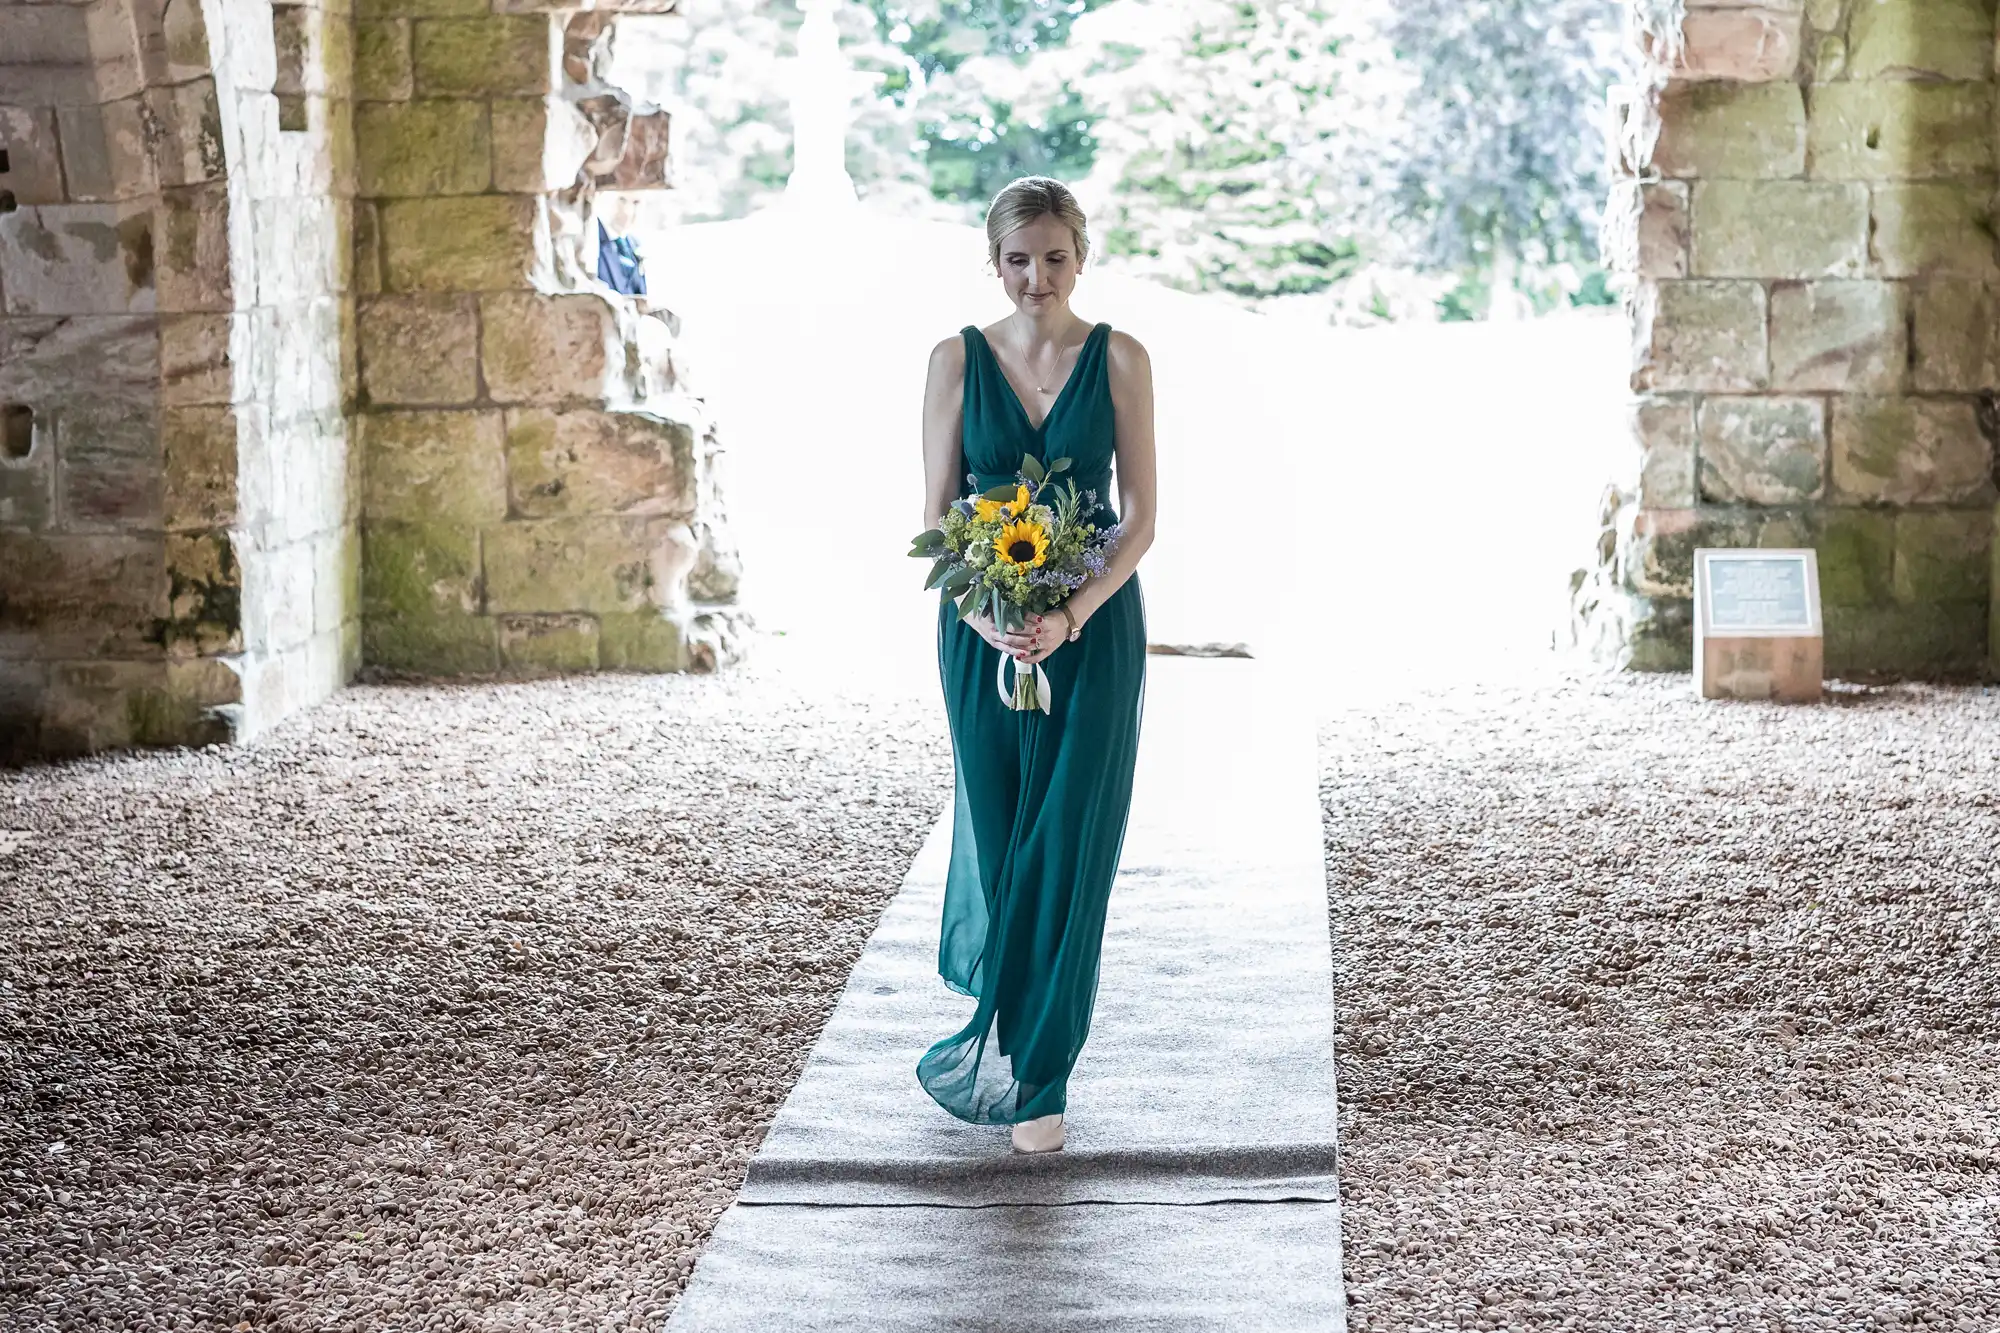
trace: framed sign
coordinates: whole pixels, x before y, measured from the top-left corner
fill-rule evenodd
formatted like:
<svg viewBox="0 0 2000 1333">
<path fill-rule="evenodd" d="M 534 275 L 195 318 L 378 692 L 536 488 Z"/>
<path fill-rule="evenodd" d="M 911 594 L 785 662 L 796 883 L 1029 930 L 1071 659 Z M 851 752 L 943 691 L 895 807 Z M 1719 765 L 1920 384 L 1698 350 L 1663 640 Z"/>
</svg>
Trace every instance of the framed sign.
<svg viewBox="0 0 2000 1333">
<path fill-rule="evenodd" d="M 1812 549 L 1740 549 L 1702 548 L 1695 551 L 1695 675 L 1698 692 L 1705 698 L 1744 698 L 1811 701 L 1822 697 L 1823 635 L 1816 557 Z"/>
<path fill-rule="evenodd" d="M 1808 549 L 1703 549 L 1695 552 L 1696 603 L 1705 634 L 1712 636 L 1757 636 L 1820 635 L 1822 631 L 1815 551 Z"/>
</svg>

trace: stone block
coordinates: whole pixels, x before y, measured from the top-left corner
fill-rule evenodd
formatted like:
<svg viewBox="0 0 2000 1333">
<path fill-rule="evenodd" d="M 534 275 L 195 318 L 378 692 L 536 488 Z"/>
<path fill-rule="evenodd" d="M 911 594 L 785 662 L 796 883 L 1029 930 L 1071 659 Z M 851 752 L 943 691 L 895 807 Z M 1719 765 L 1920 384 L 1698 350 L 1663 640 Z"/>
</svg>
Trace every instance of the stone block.
<svg viewBox="0 0 2000 1333">
<path fill-rule="evenodd" d="M 1692 270 L 1696 276 L 1789 279 L 1860 276 L 1867 259 L 1869 231 L 1869 194 L 1865 185 L 1795 181 L 1748 181 L 1704 180 L 1694 188 Z"/>
<path fill-rule="evenodd" d="M 687 650 L 679 618 L 656 611 L 649 610 L 629 613 L 608 613 L 599 617 L 599 650 L 603 669 L 651 672 L 676 672 L 688 669 Z"/>
<path fill-rule="evenodd" d="M 394 292 L 459 292 L 521 289 L 537 262 L 540 219 L 536 199 L 528 194 L 389 200 L 377 206 L 385 289 Z"/>
<path fill-rule="evenodd" d="M 410 21 L 402 18 L 355 21 L 354 96 L 358 102 L 407 100 L 413 95 L 414 79 L 411 49 Z"/>
<path fill-rule="evenodd" d="M 364 620 L 385 619 L 423 620 L 477 615 L 482 597 L 482 566 L 479 534 L 442 521 L 407 523 L 371 519 L 362 525 L 361 609 Z"/>
<path fill-rule="evenodd" d="M 1699 410 L 1700 491 L 1703 501 L 1728 504 L 1793 505 L 1816 499 L 1823 488 L 1826 447 L 1824 402 L 1816 398 L 1753 397 L 1716 397 L 1704 398 Z"/>
<path fill-rule="evenodd" d="M 1668 279 L 1688 277 L 1690 244 L 1689 187 L 1684 182 L 1666 181 L 1642 186 L 1642 206 L 1637 229 L 1637 272 L 1642 277 Z"/>
<path fill-rule="evenodd" d="M 152 153 L 160 186 L 192 185 L 221 180 L 225 173 L 221 117 L 215 83 L 210 77 L 183 84 L 147 89 L 143 98 L 152 131 Z"/>
<path fill-rule="evenodd" d="M 596 671 L 599 664 L 599 627 L 595 616 L 573 614 L 511 615 L 498 617 L 498 636 L 502 668 L 523 673 Z"/>
<path fill-rule="evenodd" d="M 162 316 L 160 320 L 159 353 L 162 403 L 171 406 L 214 405 L 232 402 L 236 385 L 231 348 L 235 316 L 218 313 L 191 313 Z"/>
<path fill-rule="evenodd" d="M 1826 668 L 1831 676 L 1966 676 L 1980 671 L 1987 644 L 1986 607 L 1977 603 L 1826 608 Z"/>
<path fill-rule="evenodd" d="M 491 184 L 491 139 L 485 102 L 465 100 L 430 99 L 404 102 L 365 103 L 354 108 L 353 119 L 358 171 L 357 190 L 366 197 L 421 197 L 481 193 Z"/>
<path fill-rule="evenodd" d="M 1757 281 L 1688 281 L 1642 283 L 1636 294 L 1632 327 L 1635 341 L 1632 386 L 1635 392 L 1668 391 L 1750 392 L 1766 388 L 1769 378 L 1766 293 Z"/>
<path fill-rule="evenodd" d="M 383 273 L 378 210 L 371 201 L 358 199 L 353 202 L 351 210 L 353 247 L 351 281 L 353 292 L 359 296 L 375 295 L 382 291 Z"/>
<path fill-rule="evenodd" d="M 157 211 L 157 235 L 153 241 L 159 307 L 163 312 L 228 311 L 234 308 L 230 260 L 232 238 L 226 185 L 212 184 L 162 191 Z"/>
<path fill-rule="evenodd" d="M 258 305 L 277 306 L 310 301 L 338 288 L 348 237 L 342 226 L 342 209 L 331 199 L 304 200 L 279 198 L 256 200 L 249 209 L 254 221 L 251 238 L 257 261 Z"/>
<path fill-rule="evenodd" d="M 162 626 L 162 642 L 169 656 L 191 658 L 243 651 L 243 574 L 229 533 L 220 531 L 170 535 L 166 540 L 165 557 L 168 580 L 168 611 Z"/>
<path fill-rule="evenodd" d="M 2000 391 L 2000 282 L 1974 283 L 1952 276 L 1913 285 L 1913 334 L 1912 387 L 1920 392 L 1968 393 Z"/>
<path fill-rule="evenodd" d="M 53 452 L 45 445 L 24 458 L 0 457 L 0 529 L 38 530 L 47 527 L 53 512 Z"/>
<path fill-rule="evenodd" d="M 161 416 L 161 444 L 164 472 L 164 526 L 171 531 L 200 530 L 230 526 L 238 517 L 239 415 L 228 406 L 189 406 L 163 409 Z"/>
<path fill-rule="evenodd" d="M 246 645 L 251 651 L 268 654 L 290 651 L 307 643 L 313 635 L 314 601 L 314 544 L 311 540 L 293 541 L 260 552 L 244 572 L 244 630 Z"/>
<path fill-rule="evenodd" d="M 468 296 L 382 296 L 361 304 L 357 318 L 361 382 L 369 404 L 396 406 L 448 406 L 472 403 L 478 396 L 478 314 L 475 299 Z"/>
<path fill-rule="evenodd" d="M 76 6 L 53 6 L 9 10 L 5 16 L 3 31 L 6 39 L 4 63 L 11 65 L 89 65 L 94 61 L 86 12 Z"/>
<path fill-rule="evenodd" d="M 476 18 L 420 19 L 413 24 L 413 50 L 416 91 L 423 96 L 523 96 L 547 94 L 556 87 L 554 75 L 559 54 L 557 25 L 548 15 L 491 15 Z"/>
<path fill-rule="evenodd" d="M 162 525 L 164 473 L 159 416 L 149 409 L 111 407 L 96 409 L 81 407 L 65 409 L 57 418 L 59 511 L 66 527 L 79 530 L 113 528 L 132 530 L 158 529 Z"/>
<path fill-rule="evenodd" d="M 696 551 L 691 533 L 679 520 L 663 517 L 604 516 L 515 521 L 488 528 L 484 533 L 488 607 L 495 612 L 630 612 L 676 607 Z"/>
<path fill-rule="evenodd" d="M 1631 428 L 1642 452 L 1639 500 L 1645 509 L 1688 509 L 1696 503 L 1696 438 L 1694 402 L 1691 398 L 1647 397 L 1636 399 L 1631 407 Z"/>
<path fill-rule="evenodd" d="M 685 424 L 637 414 L 581 410 L 521 409 L 508 413 L 508 467 L 511 513 L 526 517 L 602 514 L 692 515 L 696 504 L 692 432 Z"/>
<path fill-rule="evenodd" d="M 1786 9 L 1745 6 L 1688 8 L 1682 26 L 1683 52 L 1672 72 L 1677 78 L 1760 82 L 1789 79 L 1797 67 L 1805 18 L 1796 6 Z"/>
<path fill-rule="evenodd" d="M 1776 285 L 1770 292 L 1770 332 L 1773 387 L 1782 390 L 1885 393 L 1900 389 L 1907 362 L 1907 305 L 1904 288 L 1897 284 L 1860 281 L 1825 281 Z"/>
<path fill-rule="evenodd" d="M 1874 188 L 1872 258 L 1876 271 L 1887 277 L 1910 277 L 1955 272 L 1978 280 L 2000 272 L 1996 259 L 1995 196 L 1991 184 L 1935 183 L 1887 184 Z"/>
<path fill-rule="evenodd" d="M 597 143 L 596 131 L 568 100 L 538 99 L 497 99 L 491 104 L 494 184 L 497 189 L 535 193 L 567 188 L 575 184 L 579 169 Z"/>
<path fill-rule="evenodd" d="M 1913 604 L 1986 603 L 1990 589 L 1994 518 L 1990 508 L 1962 510 L 1905 511 L 1895 516 L 1894 596 L 1899 602 Z"/>
<path fill-rule="evenodd" d="M 102 657 L 156 658 L 160 653 L 158 628 L 167 606 L 161 537 L 157 535 L 24 533 L 0 531 L 0 658 L 87 659 Z"/>
<path fill-rule="evenodd" d="M 506 403 L 601 403 L 620 387 L 609 376 L 623 372 L 623 354 L 615 310 L 602 298 L 589 294 L 545 295 L 525 291 L 489 294 L 481 298 L 481 359 L 487 390 L 494 401 Z"/>
<path fill-rule="evenodd" d="M 1993 497 L 1992 448 L 1981 429 L 1975 401 L 1851 395 L 1834 399 L 1832 417 L 1832 479 L 1835 492 L 1845 501 L 1897 505 L 1982 503 Z"/>
<path fill-rule="evenodd" d="M 668 185 L 668 154 L 670 139 L 670 116 L 664 111 L 631 114 L 626 120 L 620 153 L 610 170 L 597 176 L 599 186 L 620 190 L 662 189 Z"/>
<path fill-rule="evenodd" d="M 361 609 L 361 560 L 362 546 L 359 531 L 350 524 L 320 536 L 314 540 L 313 625 L 316 632 L 331 631 L 358 619 Z"/>
<path fill-rule="evenodd" d="M 0 400 L 34 404 L 48 409 L 75 402 L 101 405 L 108 400 L 151 404 L 156 398 L 159 374 L 160 338 L 151 316 L 94 316 L 0 319 Z"/>
<path fill-rule="evenodd" d="M 1852 79 L 1915 78 L 1973 81 L 1990 75 L 1994 29 L 1994 10 L 1991 0 L 1856 0 L 1848 29 L 1849 59 L 1846 76 Z"/>
<path fill-rule="evenodd" d="M 355 15 L 361 19 L 467 17 L 483 15 L 489 12 L 489 0 L 355 0 Z"/>
<path fill-rule="evenodd" d="M 1674 178 L 1713 177 L 1764 180 L 1796 177 L 1804 173 L 1806 156 L 1806 119 L 1803 95 L 1794 83 L 1691 82 L 1670 85 L 1660 98 L 1661 131 L 1653 155 L 1653 166 L 1664 176 Z"/>
<path fill-rule="evenodd" d="M 1935 178 L 1988 174 L 1994 169 L 1994 147 L 1990 122 L 1993 94 L 1988 83 L 1933 84 L 1885 80 L 1820 84 L 1813 89 L 1808 146 L 1812 176 L 1825 180 L 1882 180 Z"/>
<path fill-rule="evenodd" d="M 4 308 L 7 314 L 149 313 L 155 306 L 151 212 L 107 204 L 71 204 L 19 209 L 0 215 L 0 273 L 5 273 Z"/>
<path fill-rule="evenodd" d="M 6 145 L 10 159 L 5 188 L 13 194 L 17 205 L 26 206 L 62 203 L 65 199 L 59 140 L 56 131 L 56 111 L 52 108 L 27 108 L 0 106 L 0 144 Z"/>
<path fill-rule="evenodd" d="M 1886 603 L 1893 595 L 1896 539 L 1894 514 L 1888 511 L 1850 508 L 1828 508 L 1817 514 L 1817 531 L 1811 544 L 1816 548 L 1822 601 L 1827 606 L 1862 606 Z"/>
<path fill-rule="evenodd" d="M 63 166 L 69 197 L 75 200 L 122 202 L 147 196 L 157 187 L 148 111 L 143 96 L 97 105 L 58 108 L 56 115 L 61 142 Z"/>
<path fill-rule="evenodd" d="M 497 674 L 500 664 L 495 620 L 488 616 L 452 612 L 428 616 L 369 617 L 362 622 L 361 651 L 364 663 L 398 671 L 444 676 Z"/>
<path fill-rule="evenodd" d="M 363 418 L 364 480 L 363 511 L 369 520 L 396 520 L 419 524 L 440 523 L 469 532 L 483 523 L 500 521 L 508 511 L 504 433 L 501 414 L 495 411 L 376 412 Z"/>
</svg>

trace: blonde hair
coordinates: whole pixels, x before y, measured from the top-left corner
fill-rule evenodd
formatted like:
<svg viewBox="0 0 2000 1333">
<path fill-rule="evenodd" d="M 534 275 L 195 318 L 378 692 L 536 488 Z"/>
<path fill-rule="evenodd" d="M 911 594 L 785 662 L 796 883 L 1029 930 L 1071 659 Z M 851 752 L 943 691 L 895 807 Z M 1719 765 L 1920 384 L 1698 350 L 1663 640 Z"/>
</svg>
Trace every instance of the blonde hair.
<svg viewBox="0 0 2000 1333">
<path fill-rule="evenodd" d="M 998 192 L 989 206 L 985 221 L 990 260 L 997 270 L 1001 246 L 1006 237 L 1044 216 L 1052 216 L 1072 232 L 1079 266 L 1088 256 L 1089 246 L 1085 214 L 1066 185 L 1050 177 L 1030 176 L 1014 180 Z"/>
</svg>

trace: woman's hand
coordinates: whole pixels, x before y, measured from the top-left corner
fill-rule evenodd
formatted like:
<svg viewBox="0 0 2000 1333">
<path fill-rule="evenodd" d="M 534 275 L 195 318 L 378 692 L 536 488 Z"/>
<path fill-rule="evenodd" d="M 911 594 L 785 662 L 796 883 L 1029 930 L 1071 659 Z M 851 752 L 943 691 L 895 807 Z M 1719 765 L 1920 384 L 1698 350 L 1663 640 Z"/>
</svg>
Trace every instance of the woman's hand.
<svg viewBox="0 0 2000 1333">
<path fill-rule="evenodd" d="M 989 613 L 982 611 L 966 618 L 965 623 L 972 627 L 986 642 L 1024 664 L 1032 665 L 1045 660 L 1067 640 L 1067 622 L 1059 613 L 1050 617 L 1027 612 L 1023 628 L 1006 631 L 999 631 Z"/>
</svg>

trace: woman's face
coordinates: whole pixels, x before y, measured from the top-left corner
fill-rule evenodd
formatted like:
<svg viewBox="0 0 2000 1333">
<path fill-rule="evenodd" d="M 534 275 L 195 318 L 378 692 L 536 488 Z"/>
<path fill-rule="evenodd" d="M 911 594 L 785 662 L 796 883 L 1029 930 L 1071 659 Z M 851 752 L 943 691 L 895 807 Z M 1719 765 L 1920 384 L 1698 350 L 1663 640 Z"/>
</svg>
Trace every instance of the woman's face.
<svg viewBox="0 0 2000 1333">
<path fill-rule="evenodd" d="M 1080 268 L 1074 237 L 1068 227 L 1052 215 L 1044 215 L 1006 236 L 999 247 L 998 266 L 1005 291 L 1018 310 L 1030 316 L 1038 316 L 1066 305 L 1073 290 Z"/>
</svg>

